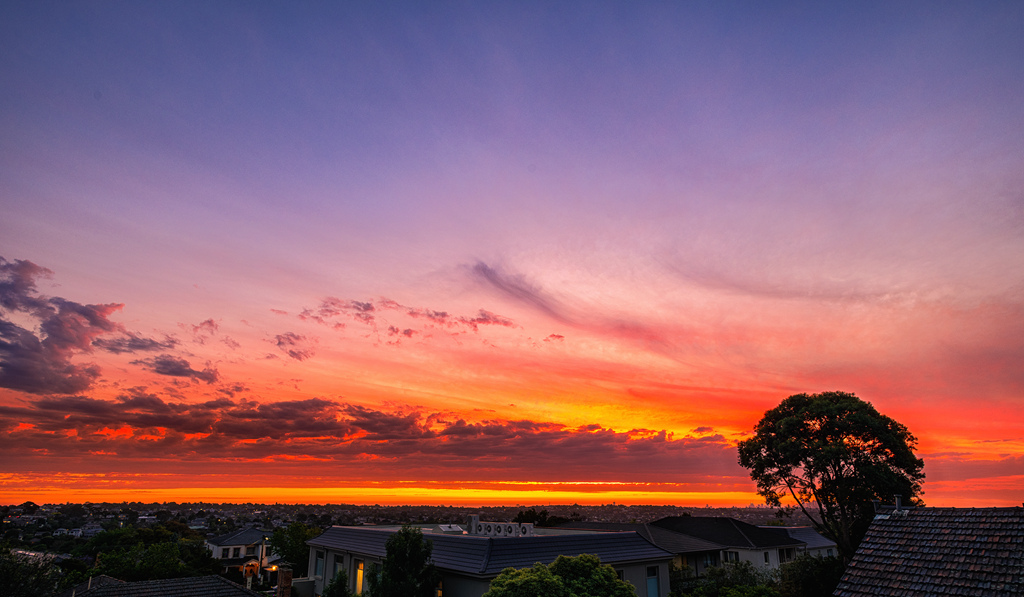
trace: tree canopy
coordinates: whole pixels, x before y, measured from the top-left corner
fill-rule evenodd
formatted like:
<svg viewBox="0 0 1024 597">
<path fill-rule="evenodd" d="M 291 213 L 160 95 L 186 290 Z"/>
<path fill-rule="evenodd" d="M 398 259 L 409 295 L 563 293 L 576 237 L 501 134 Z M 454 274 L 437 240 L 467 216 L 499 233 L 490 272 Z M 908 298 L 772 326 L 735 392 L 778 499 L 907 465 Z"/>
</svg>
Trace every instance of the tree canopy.
<svg viewBox="0 0 1024 597">
<path fill-rule="evenodd" d="M 589 554 L 583 554 L 574 557 L 560 556 L 551 564 L 547 566 L 538 562 L 531 568 L 520 569 L 506 568 L 491 582 L 490 587 L 483 597 L 636 597 L 636 592 L 632 585 L 618 578 L 614 569 L 608 565 L 602 565 L 598 556 Z"/>
<path fill-rule="evenodd" d="M 874 515 L 871 500 L 891 501 L 894 495 L 902 495 L 911 503 L 920 503 L 921 483 L 924 479 L 923 461 L 915 456 L 916 439 L 905 426 L 880 413 L 869 403 L 850 393 L 826 392 L 818 394 L 799 394 L 791 396 L 766 413 L 756 426 L 754 436 L 739 443 L 739 463 L 750 470 L 750 475 L 767 504 L 782 508 L 782 500 L 789 496 L 821 534 L 835 541 L 840 552 L 847 560 L 852 557 Z"/>
<path fill-rule="evenodd" d="M 422 531 L 418 528 L 406 525 L 400 530 L 389 537 L 385 546 L 386 554 L 381 566 L 372 571 L 367 577 L 368 593 L 374 597 L 434 597 L 441 576 L 431 561 L 432 542 L 424 537 Z"/>
<path fill-rule="evenodd" d="M 322 530 L 317 527 L 312 527 L 300 522 L 293 522 L 287 527 L 280 527 L 275 529 L 270 539 L 270 545 L 273 552 L 279 555 L 291 565 L 297 577 L 308 575 L 309 557 L 309 547 L 305 542 L 320 535 Z"/>
</svg>

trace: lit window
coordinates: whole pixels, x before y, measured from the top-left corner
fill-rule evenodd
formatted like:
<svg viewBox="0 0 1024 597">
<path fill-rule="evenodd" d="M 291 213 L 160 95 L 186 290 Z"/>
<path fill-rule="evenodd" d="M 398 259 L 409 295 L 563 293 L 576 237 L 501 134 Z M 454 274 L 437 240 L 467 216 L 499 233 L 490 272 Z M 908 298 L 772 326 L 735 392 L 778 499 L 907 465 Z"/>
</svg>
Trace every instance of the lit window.
<svg viewBox="0 0 1024 597">
<path fill-rule="evenodd" d="M 361 560 L 356 560 L 356 575 L 355 592 L 357 595 L 361 595 L 363 590 L 364 570 L 364 562 Z"/>
</svg>

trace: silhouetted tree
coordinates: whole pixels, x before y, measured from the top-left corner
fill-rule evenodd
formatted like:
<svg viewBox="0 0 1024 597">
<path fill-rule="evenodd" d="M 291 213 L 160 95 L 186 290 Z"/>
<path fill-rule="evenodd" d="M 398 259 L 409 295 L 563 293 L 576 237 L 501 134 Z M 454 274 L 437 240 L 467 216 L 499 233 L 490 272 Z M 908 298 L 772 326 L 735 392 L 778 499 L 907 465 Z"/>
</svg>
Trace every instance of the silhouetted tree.
<svg viewBox="0 0 1024 597">
<path fill-rule="evenodd" d="M 834 592 L 845 570 L 845 565 L 840 557 L 827 557 L 823 558 L 804 554 L 794 560 L 783 565 L 780 570 L 779 585 L 779 590 L 782 597 L 830 597 Z"/>
<path fill-rule="evenodd" d="M 405 525 L 400 530 L 389 537 L 386 544 L 386 555 L 381 565 L 373 569 L 367 578 L 369 594 L 373 597 L 434 597 L 441 576 L 431 561 L 432 542 L 424 537 L 422 531 L 418 528 Z"/>
<path fill-rule="evenodd" d="M 327 584 L 321 597 L 352 597 L 352 592 L 348 589 L 349 579 L 345 570 L 339 570 L 333 579 Z"/>
<path fill-rule="evenodd" d="M 813 395 L 801 394 L 791 396 L 765 414 L 755 428 L 755 435 L 739 443 L 739 463 L 750 470 L 750 475 L 767 504 L 781 508 L 783 498 L 791 497 L 820 533 L 835 541 L 842 556 L 849 561 L 874 516 L 872 499 L 891 501 L 895 493 L 905 496 L 913 503 L 921 503 L 917 498 L 924 478 L 923 461 L 915 456 L 916 439 L 903 425 L 880 413 L 870 404 L 849 393 L 827 392 Z"/>
<path fill-rule="evenodd" d="M 291 564 L 296 577 L 303 577 L 308 576 L 309 558 L 309 547 L 305 542 L 320 535 L 322 531 L 317 527 L 308 526 L 300 522 L 293 522 L 288 527 L 275 529 L 270 539 L 270 544 L 273 552 L 279 555 Z"/>
<path fill-rule="evenodd" d="M 60 571 L 47 560 L 17 555 L 6 548 L 0 552 L 0 595 L 7 597 L 48 597 L 55 594 L 60 577 Z"/>
</svg>

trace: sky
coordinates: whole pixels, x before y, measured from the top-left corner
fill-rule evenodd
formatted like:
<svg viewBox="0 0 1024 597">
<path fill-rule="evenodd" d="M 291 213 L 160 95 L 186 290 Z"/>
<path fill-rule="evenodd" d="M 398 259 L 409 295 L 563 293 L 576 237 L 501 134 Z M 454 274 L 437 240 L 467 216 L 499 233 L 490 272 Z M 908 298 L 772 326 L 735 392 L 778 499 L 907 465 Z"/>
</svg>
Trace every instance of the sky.
<svg viewBox="0 0 1024 597">
<path fill-rule="evenodd" d="M 161 501 L 471 504 L 626 503 L 730 506 L 763 503 L 735 451 L 766 410 L 797 392 L 850 391 L 909 428 L 925 463 L 924 503 L 936 506 L 1013 506 L 1024 500 L 1024 8 L 1020 2 L 338 2 L 38 2 L 0 4 L 0 502 Z"/>
</svg>

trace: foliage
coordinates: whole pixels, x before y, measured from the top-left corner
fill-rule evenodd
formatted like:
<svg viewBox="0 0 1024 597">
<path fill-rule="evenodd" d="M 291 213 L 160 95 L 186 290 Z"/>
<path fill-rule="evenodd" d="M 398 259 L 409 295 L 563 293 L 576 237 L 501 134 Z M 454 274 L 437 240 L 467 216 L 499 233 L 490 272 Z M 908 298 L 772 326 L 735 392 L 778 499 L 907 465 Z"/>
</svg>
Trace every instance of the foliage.
<svg viewBox="0 0 1024 597">
<path fill-rule="evenodd" d="M 521 569 L 507 568 L 492 581 L 488 591 L 483 597 L 636 597 L 636 592 L 632 585 L 619 579 L 611 566 L 602 564 L 596 555 L 582 554 L 575 557 L 559 556 L 549 567 L 537 562 L 532 568 Z"/>
<path fill-rule="evenodd" d="M 781 508 L 783 497 L 791 497 L 820 533 L 836 542 L 840 553 L 849 561 L 873 518 L 872 499 L 891 501 L 896 493 L 917 504 L 923 478 L 923 461 L 915 456 L 916 439 L 903 425 L 880 413 L 870 404 L 849 393 L 828 392 L 813 395 L 797 394 L 785 399 L 779 406 L 766 412 L 755 428 L 755 436 L 739 443 L 739 463 L 750 470 L 750 475 L 767 504 Z"/>
<path fill-rule="evenodd" d="M 405 524 L 400 530 L 389 537 L 386 544 L 386 555 L 381 565 L 375 569 L 367 576 L 368 592 L 374 597 L 434 597 L 440 574 L 431 561 L 432 542 L 424 537 L 420 529 Z"/>
<path fill-rule="evenodd" d="M 104 574 L 126 581 L 137 581 L 214 574 L 220 567 L 201 541 L 181 541 L 179 542 L 162 542 L 147 546 L 140 542 L 134 546 L 103 553 L 99 555 L 95 574 Z"/>
<path fill-rule="evenodd" d="M 270 541 L 270 545 L 274 553 L 279 555 L 291 565 L 296 577 L 303 577 L 308 576 L 309 558 L 310 549 L 306 542 L 320 535 L 322 529 L 299 522 L 293 522 L 288 527 L 275 529 Z"/>
<path fill-rule="evenodd" d="M 0 585 L 0 594 L 4 597 L 48 597 L 55 594 L 60 577 L 59 570 L 48 561 L 41 559 L 22 556 L 5 549 L 0 554 L 0 578 L 4 579 Z"/>
<path fill-rule="evenodd" d="M 538 562 L 531 568 L 518 569 L 512 568 L 507 568 L 491 581 L 489 589 L 482 597 L 567 597 L 568 593 L 561 579 L 553 574 L 547 566 Z"/>
<path fill-rule="evenodd" d="M 321 597 L 352 597 L 352 593 L 348 590 L 349 580 L 347 573 L 343 570 L 339 570 L 333 579 L 328 582 Z"/>
<path fill-rule="evenodd" d="M 602 565 L 599 557 L 591 554 L 582 554 L 576 557 L 560 556 L 548 567 L 554 575 L 561 578 L 565 587 L 570 595 L 574 597 L 631 597 L 635 595 L 635 591 L 632 585 L 619 579 L 614 569 L 609 565 Z"/>
<path fill-rule="evenodd" d="M 756 567 L 748 561 L 728 562 L 722 566 L 707 568 L 703 576 L 695 577 L 684 574 L 670 594 L 674 597 L 780 597 L 775 587 L 775 577 L 772 571 Z"/>
<path fill-rule="evenodd" d="M 838 557 L 831 557 L 821 558 L 805 554 L 782 566 L 780 572 L 779 587 L 782 597 L 831 597 L 845 570 L 844 562 Z"/>
</svg>

